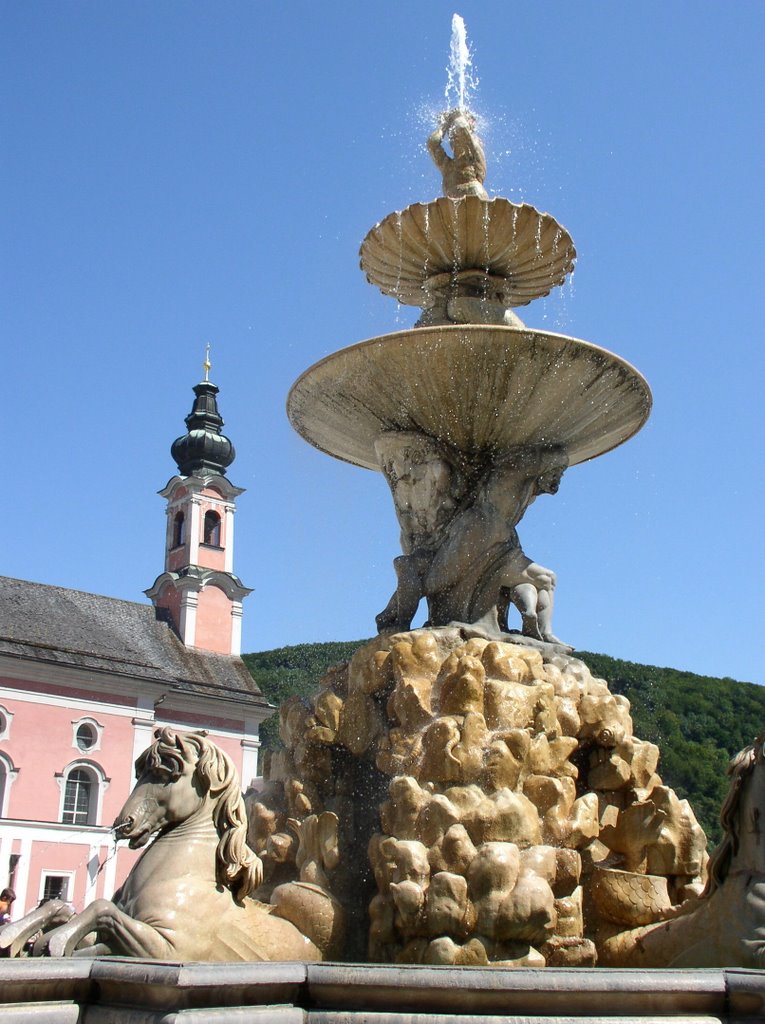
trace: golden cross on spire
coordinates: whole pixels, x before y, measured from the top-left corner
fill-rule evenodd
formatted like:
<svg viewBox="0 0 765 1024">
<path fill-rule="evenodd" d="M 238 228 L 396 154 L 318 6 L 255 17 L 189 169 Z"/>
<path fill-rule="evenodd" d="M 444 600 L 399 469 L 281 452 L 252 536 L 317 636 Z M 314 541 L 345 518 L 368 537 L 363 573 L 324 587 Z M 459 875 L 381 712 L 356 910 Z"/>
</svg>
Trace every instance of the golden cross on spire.
<svg viewBox="0 0 765 1024">
<path fill-rule="evenodd" d="M 211 368 L 211 364 L 209 356 L 210 350 L 210 343 L 207 343 L 206 346 L 205 356 L 205 360 L 203 364 L 203 368 L 205 372 L 205 382 L 209 382 L 209 372 Z"/>
</svg>

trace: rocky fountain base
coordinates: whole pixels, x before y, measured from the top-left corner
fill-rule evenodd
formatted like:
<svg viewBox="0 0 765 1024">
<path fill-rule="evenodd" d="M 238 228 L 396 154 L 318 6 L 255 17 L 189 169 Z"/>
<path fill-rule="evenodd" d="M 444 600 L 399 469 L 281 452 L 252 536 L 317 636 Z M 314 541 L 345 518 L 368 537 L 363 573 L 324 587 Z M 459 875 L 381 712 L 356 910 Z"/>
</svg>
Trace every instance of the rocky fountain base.
<svg viewBox="0 0 765 1024">
<path fill-rule="evenodd" d="M 761 971 L 736 968 L 643 970 L 591 967 L 628 950 L 637 925 L 690 921 L 677 907 L 700 889 L 706 861 L 704 837 L 688 805 L 660 782 L 657 748 L 634 737 L 627 700 L 615 695 L 580 662 L 553 645 L 513 638 L 491 641 L 466 628 L 444 627 L 379 637 L 359 649 L 350 663 L 329 671 L 310 703 L 294 697 L 280 709 L 284 750 L 273 757 L 267 789 L 248 796 L 251 843 L 260 851 L 268 878 L 256 895 L 264 900 L 277 885 L 306 875 L 298 837 L 312 827 L 313 869 L 345 905 L 351 925 L 342 963 L 187 963 L 120 958 L 0 960 L 3 1024 L 88 1024 L 268 1022 L 272 1024 L 434 1024 L 448 1020 L 471 1022 L 647 1022 L 662 1019 L 701 1024 L 765 1020 L 765 984 Z M 751 842 L 753 813 L 744 791 L 754 788 L 755 808 L 763 804 L 752 762 L 763 760 L 749 748 L 738 777 L 741 823 L 735 826 L 735 801 L 727 801 L 727 820 L 742 852 Z M 756 928 L 747 930 L 747 901 L 735 900 L 740 883 L 735 854 L 723 913 L 717 913 L 713 930 L 722 934 L 732 922 L 741 944 L 757 954 Z M 759 884 L 756 867 L 745 871 L 749 897 Z M 694 947 L 680 938 L 672 942 L 678 959 Z M 747 961 L 736 951 L 722 963 Z M 339 830 L 322 828 L 327 820 L 339 821 Z"/>
<path fill-rule="evenodd" d="M 627 699 L 615 695 L 580 662 L 552 644 L 490 641 L 463 628 L 445 627 L 379 637 L 359 649 L 349 664 L 329 671 L 309 704 L 294 696 L 280 711 L 284 750 L 272 756 L 267 791 L 249 798 L 250 842 L 264 861 L 267 883 L 259 896 L 296 874 L 294 821 L 331 810 L 339 820 L 339 856 L 328 866 L 331 889 L 345 905 L 351 930 L 345 958 L 376 963 L 521 966 L 593 966 L 604 943 L 624 931 L 670 916 L 677 905 L 702 890 L 706 840 L 688 804 L 660 781 L 658 747 L 634 736 Z"/>
<path fill-rule="evenodd" d="M 34 944 L 78 957 L 110 953 L 228 960 L 299 955 L 302 960 L 341 957 L 350 963 L 185 964 L 118 959 L 23 960 L 0 966 L 4 1021 L 262 1021 L 303 1022 L 568 1021 L 765 1020 L 765 988 L 759 968 L 765 964 L 765 843 L 760 824 L 765 798 L 765 734 L 735 757 L 721 820 L 726 838 L 707 863 L 705 838 L 688 804 L 661 782 L 657 747 L 634 736 L 628 702 L 590 672 L 551 631 L 556 574 L 523 553 L 516 527 L 537 496 L 555 493 L 567 468 L 610 450 L 636 433 L 648 417 L 651 393 L 641 375 L 619 357 L 586 342 L 525 327 L 513 311 L 563 283 L 577 257 L 569 233 L 548 214 L 486 194 L 484 153 L 461 87 L 457 105 L 441 117 L 426 145 L 442 176 L 444 197 L 389 214 L 370 231 L 360 249 L 361 268 L 384 293 L 422 310 L 416 326 L 336 352 L 303 373 L 289 395 L 288 412 L 297 432 L 322 452 L 385 474 L 401 530 L 395 593 L 376 619 L 381 634 L 324 677 L 310 702 L 294 696 L 279 710 L 284 749 L 272 757 L 266 787 L 242 802 L 237 781 L 208 741 L 173 733 L 158 737 L 118 826 L 123 833 L 141 831 L 149 808 L 158 837 L 146 852 L 164 863 L 166 886 L 144 864 L 112 902 L 99 901 Z M 36 920 L 4 929 L 0 949 L 19 947 Z M 181 825 L 200 862 L 196 875 L 174 843 Z M 469 56 L 461 20 L 455 15 L 460 74 Z M 420 601 L 427 602 L 430 628 L 410 630 Z M 520 612 L 522 636 L 507 633 L 510 606 Z M 229 921 L 240 922 L 240 944 L 232 943 Z M 193 874 L 192 892 L 177 880 Z M 226 769 L 226 785 L 211 772 Z"/>
</svg>

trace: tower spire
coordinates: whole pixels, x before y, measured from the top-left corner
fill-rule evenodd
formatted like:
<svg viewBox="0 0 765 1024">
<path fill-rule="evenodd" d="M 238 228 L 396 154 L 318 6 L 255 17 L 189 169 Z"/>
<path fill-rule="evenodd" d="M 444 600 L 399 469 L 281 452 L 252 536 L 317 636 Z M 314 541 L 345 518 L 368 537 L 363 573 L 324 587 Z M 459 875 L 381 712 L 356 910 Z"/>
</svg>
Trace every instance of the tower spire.
<svg viewBox="0 0 765 1024">
<path fill-rule="evenodd" d="M 224 422 L 217 405 L 218 387 L 209 380 L 210 360 L 208 343 L 203 366 L 206 378 L 193 388 L 195 397 L 191 411 L 185 418 L 187 432 L 172 443 L 171 452 L 179 471 L 159 493 L 167 499 L 167 518 L 165 570 L 146 593 L 156 606 L 169 612 L 180 639 L 187 645 L 223 654 L 240 654 L 242 601 L 250 592 L 233 572 L 233 550 L 235 499 L 244 490 L 234 486 L 225 475 L 235 456 L 234 446 L 222 432 Z"/>
<path fill-rule="evenodd" d="M 195 399 L 191 411 L 185 418 L 187 433 L 176 439 L 171 446 L 171 453 L 181 475 L 186 476 L 198 474 L 225 475 L 227 469 L 235 459 L 235 450 L 233 444 L 222 432 L 224 421 L 218 410 L 217 401 L 218 387 L 208 379 L 210 364 L 207 357 L 204 364 L 205 379 L 193 388 Z"/>
</svg>

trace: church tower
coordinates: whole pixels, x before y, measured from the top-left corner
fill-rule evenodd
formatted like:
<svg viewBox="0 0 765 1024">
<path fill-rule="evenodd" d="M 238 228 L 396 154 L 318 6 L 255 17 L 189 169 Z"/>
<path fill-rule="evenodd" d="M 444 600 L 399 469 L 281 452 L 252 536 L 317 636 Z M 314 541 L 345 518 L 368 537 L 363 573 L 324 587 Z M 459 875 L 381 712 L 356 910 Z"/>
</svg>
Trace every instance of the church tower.
<svg viewBox="0 0 765 1024">
<path fill-rule="evenodd" d="M 173 441 L 171 452 L 179 471 L 158 494 L 167 499 L 167 523 L 164 571 L 146 593 L 156 607 L 167 610 L 180 638 L 187 646 L 227 655 L 240 655 L 242 602 L 250 592 L 233 572 L 233 554 L 235 498 L 244 491 L 230 483 L 225 474 L 235 457 L 234 445 L 220 432 L 224 422 L 217 408 L 218 387 L 208 380 L 210 366 L 208 357 L 205 362 L 205 379 L 193 388 L 195 398 L 191 412 L 186 418 L 187 433 Z"/>
</svg>

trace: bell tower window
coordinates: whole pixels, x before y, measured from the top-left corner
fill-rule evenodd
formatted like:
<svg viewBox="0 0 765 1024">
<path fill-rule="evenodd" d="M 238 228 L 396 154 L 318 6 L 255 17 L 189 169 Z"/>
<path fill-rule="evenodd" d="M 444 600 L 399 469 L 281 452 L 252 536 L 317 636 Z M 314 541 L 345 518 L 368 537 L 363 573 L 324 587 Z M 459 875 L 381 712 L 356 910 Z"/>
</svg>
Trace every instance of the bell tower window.
<svg viewBox="0 0 765 1024">
<path fill-rule="evenodd" d="M 210 546 L 220 547 L 221 539 L 221 519 L 218 513 L 211 511 L 207 511 L 204 516 L 203 537 L 203 543 Z"/>
<path fill-rule="evenodd" d="M 185 543 L 185 537 L 186 533 L 185 526 L 185 515 L 183 511 L 179 511 L 174 518 L 173 527 L 173 548 L 180 547 Z"/>
</svg>

